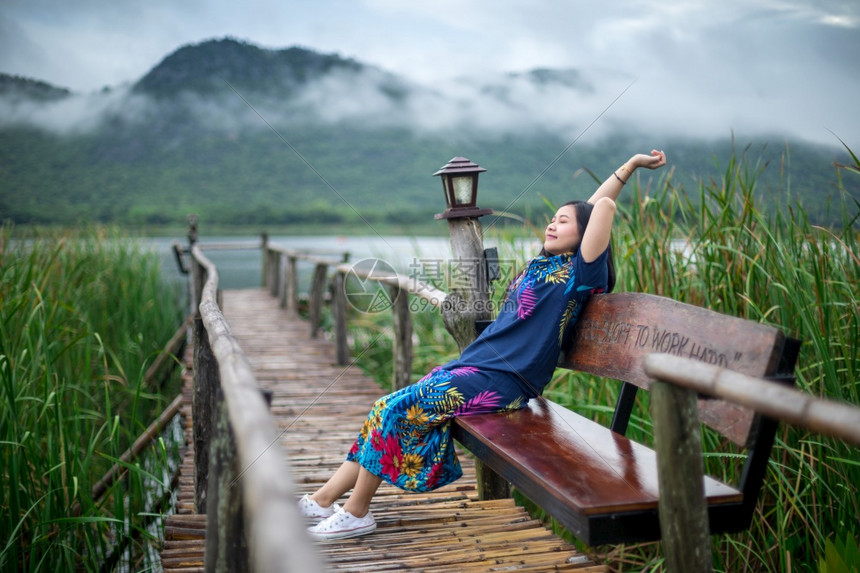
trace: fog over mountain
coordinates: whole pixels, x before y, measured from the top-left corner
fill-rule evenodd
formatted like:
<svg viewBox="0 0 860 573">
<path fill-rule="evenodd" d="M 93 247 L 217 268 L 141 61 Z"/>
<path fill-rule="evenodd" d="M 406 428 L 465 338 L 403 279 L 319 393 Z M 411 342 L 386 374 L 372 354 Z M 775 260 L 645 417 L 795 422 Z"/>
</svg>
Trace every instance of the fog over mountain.
<svg viewBox="0 0 860 573">
<path fill-rule="evenodd" d="M 634 152 L 666 146 L 679 181 L 693 187 L 697 179 L 713 173 L 713 157 L 727 158 L 734 137 L 742 148 L 752 144 L 765 162 L 780 162 L 787 144 L 800 151 L 801 172 L 793 186 L 804 194 L 827 194 L 833 159 L 845 154 L 836 137 L 828 147 L 762 129 L 747 121 L 743 134 L 721 123 L 716 113 L 708 129 L 691 132 L 672 126 L 653 125 L 632 105 L 637 78 L 606 70 L 540 68 L 523 72 L 474 74 L 428 85 L 353 59 L 303 48 L 269 49 L 229 37 L 183 46 L 169 54 L 135 82 L 83 94 L 36 79 L 0 74 L 0 215 L 21 222 L 59 222 L 86 219 L 157 224 L 179 220 L 187 210 L 204 210 L 213 221 L 289 223 L 311 219 L 324 210 L 339 209 L 345 221 L 357 215 L 354 203 L 373 205 L 379 217 L 422 220 L 439 199 L 427 197 L 428 176 L 453 155 L 467 155 L 491 171 L 484 177 L 495 183 L 495 209 L 518 211 L 570 195 L 577 173 L 584 188 L 592 184 L 581 168 L 601 172 Z M 398 189 L 396 198 L 380 196 L 380 189 Z M 773 186 L 782 175 L 776 172 L 765 185 Z M 282 202 L 290 196 L 290 210 Z"/>
<path fill-rule="evenodd" d="M 179 48 L 135 83 L 117 86 L 90 93 L 75 93 L 59 87 L 52 98 L 27 97 L 9 88 L 0 91 L 0 126 L 29 125 L 59 133 L 80 133 L 103 125 L 106 120 L 150 121 L 167 98 L 208 127 L 229 130 L 266 128 L 266 121 L 277 127 L 312 121 L 334 124 L 405 128 L 422 135 L 479 131 L 490 136 L 548 134 L 571 140 L 587 131 L 591 142 L 616 133 L 648 133 L 655 141 L 669 136 L 697 139 L 723 138 L 732 132 L 746 137 L 765 136 L 778 142 L 787 138 L 800 139 L 795 134 L 775 132 L 757 120 L 755 109 L 744 109 L 743 104 L 726 102 L 726 107 L 736 105 L 737 124 L 723 123 L 727 114 L 719 110 L 703 111 L 695 131 L 676 124 L 654 124 L 639 111 L 636 77 L 608 70 L 542 69 L 503 74 L 480 73 L 430 85 L 421 84 L 379 68 L 348 59 L 303 48 L 272 50 L 225 38 Z M 839 142 L 831 136 L 832 146 Z"/>
<path fill-rule="evenodd" d="M 236 37 L 273 50 L 292 45 L 353 59 L 445 96 L 443 100 L 466 101 L 470 106 L 433 108 L 437 98 L 421 101 L 414 119 L 426 125 L 436 112 L 440 121 L 477 111 L 481 124 L 538 126 L 564 129 L 592 121 L 596 112 L 605 109 L 625 87 L 636 81 L 588 135 L 600 137 L 597 127 L 630 129 L 660 138 L 669 133 L 697 139 L 727 136 L 730 131 L 745 139 L 768 133 L 772 141 L 786 139 L 836 145 L 835 134 L 855 148 L 860 147 L 860 118 L 853 112 L 860 92 L 860 4 L 855 0 L 723 0 L 717 9 L 711 1 L 693 0 L 645 4 L 636 0 L 614 0 L 608 3 L 500 0 L 473 0 L 467 3 L 450 0 L 376 0 L 292 2 L 205 0 L 136 2 L 131 0 L 58 2 L 51 0 L 11 0 L 0 3 L 0 72 L 39 79 L 81 94 L 138 82 L 161 58 L 183 45 L 196 44 L 208 38 Z M 517 105 L 500 107 L 497 100 L 475 100 L 473 95 L 511 72 L 525 76 L 535 69 L 574 70 L 592 89 L 591 95 L 542 89 L 535 97 L 531 86 L 514 95 Z M 338 105 L 330 108 L 336 118 L 343 114 L 343 98 L 325 91 Z M 357 104 L 376 103 L 375 92 L 355 94 Z"/>
<path fill-rule="evenodd" d="M 455 79 L 442 86 L 421 85 L 372 66 L 331 55 L 324 55 L 300 48 L 272 51 L 227 39 L 180 48 L 136 83 L 84 94 L 58 90 L 57 97 L 47 99 L 33 98 L 8 90 L 0 94 L 0 126 L 29 125 L 60 133 L 75 133 L 99 127 L 110 118 L 130 122 L 150 120 L 167 98 L 207 127 L 229 130 L 265 128 L 265 120 L 278 127 L 313 121 L 333 124 L 344 123 L 369 127 L 399 127 L 423 134 L 478 130 L 490 134 L 554 133 L 562 137 L 574 136 L 600 117 L 629 86 L 633 78 L 607 73 L 585 74 L 576 70 L 536 70 L 524 73 Z M 313 73 L 298 74 L 288 66 L 290 56 L 317 63 Z M 621 119 L 608 114 L 593 135 L 606 131 Z M 183 69 L 210 58 L 210 70 Z M 229 67 L 230 57 L 240 58 L 244 70 Z"/>
</svg>

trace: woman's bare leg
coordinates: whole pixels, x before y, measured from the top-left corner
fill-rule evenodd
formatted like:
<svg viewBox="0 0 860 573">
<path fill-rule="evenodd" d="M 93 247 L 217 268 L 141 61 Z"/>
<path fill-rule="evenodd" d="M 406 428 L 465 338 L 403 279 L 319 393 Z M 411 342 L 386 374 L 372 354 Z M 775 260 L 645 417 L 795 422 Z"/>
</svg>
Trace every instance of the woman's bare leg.
<svg viewBox="0 0 860 573">
<path fill-rule="evenodd" d="M 344 505 L 344 509 L 357 517 L 362 517 L 368 512 L 370 503 L 382 480 L 355 462 L 348 461 L 343 463 L 328 481 L 310 497 L 322 507 L 328 507 L 350 490 L 354 489 L 352 494 Z"/>
<path fill-rule="evenodd" d="M 378 488 L 381 483 L 382 479 L 373 474 L 361 466 L 358 475 L 354 490 L 342 508 L 357 517 L 362 517 L 366 515 L 369 510 L 370 503 Z"/>
<path fill-rule="evenodd" d="M 349 491 L 355 487 L 359 476 L 359 471 L 362 467 L 356 462 L 348 461 L 343 463 L 327 482 L 318 490 L 309 497 L 315 501 L 322 507 L 328 507 Z"/>
</svg>

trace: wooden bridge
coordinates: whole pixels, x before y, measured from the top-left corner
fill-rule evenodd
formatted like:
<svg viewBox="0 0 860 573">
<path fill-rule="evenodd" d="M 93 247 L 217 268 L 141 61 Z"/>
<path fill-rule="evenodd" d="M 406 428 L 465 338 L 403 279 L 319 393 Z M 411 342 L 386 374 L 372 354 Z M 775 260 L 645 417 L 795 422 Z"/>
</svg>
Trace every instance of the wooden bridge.
<svg viewBox="0 0 860 573">
<path fill-rule="evenodd" d="M 559 509 L 581 540 L 580 500 L 575 499 L 580 478 L 562 468 L 577 467 L 575 454 L 568 455 L 559 467 L 550 467 L 527 446 L 508 450 L 503 433 L 469 429 L 477 439 L 470 452 L 458 450 L 465 476 L 447 487 L 425 494 L 406 493 L 383 483 L 371 506 L 379 528 L 369 536 L 327 543 L 311 541 L 296 503 L 298 495 L 316 490 L 343 461 L 374 401 L 386 392 L 360 371 L 348 354 L 344 281 L 350 272 L 383 285 L 392 295 L 393 384 L 398 388 L 410 382 L 412 329 L 407 299 L 417 296 L 437 308 L 453 296 L 399 276 L 351 267 L 341 260 L 310 255 L 263 244 L 263 288 L 219 292 L 217 268 L 207 259 L 192 232 L 190 249 L 176 245 L 177 260 L 191 278 L 192 344 L 185 357 L 186 372 L 182 406 L 186 430 L 186 444 L 176 513 L 166 519 L 162 561 L 164 571 L 270 571 L 311 573 L 323 571 L 606 571 L 605 567 L 554 534 L 509 498 L 488 500 L 478 492 L 502 491 L 498 476 L 485 464 L 490 457 L 512 483 L 547 489 L 541 507 Z M 701 450 L 701 444 L 684 443 L 697 436 L 696 393 L 713 395 L 761 413 L 860 444 L 860 410 L 806 396 L 751 374 L 668 354 L 633 354 L 621 347 L 615 355 L 633 364 L 636 377 L 647 376 L 661 389 L 659 400 L 666 414 L 654 426 L 671 430 L 659 440 L 656 461 L 683 479 L 676 492 L 660 483 L 659 506 L 675 513 L 671 521 L 660 519 L 668 571 L 711 570 L 708 552 L 708 511 L 702 495 L 701 457 L 677 453 Z M 637 532 L 625 525 L 606 539 L 655 539 L 657 497 L 654 476 L 644 479 L 652 454 L 634 455 L 622 429 L 605 443 L 606 453 L 619 448 L 618 468 L 608 468 L 628 495 L 635 481 L 639 500 L 603 516 L 620 523 L 631 515 L 640 523 Z M 575 440 L 553 442 L 575 430 L 523 409 L 526 419 L 546 425 L 539 433 L 529 424 L 529 436 L 559 454 L 575 447 Z M 773 349 L 749 354 L 768 367 L 793 369 L 797 345 L 785 344 L 780 333 L 769 329 L 762 338 Z M 658 304 L 661 320 L 686 316 L 672 328 L 703 330 L 697 319 L 719 321 L 702 308 L 693 313 L 668 299 Z M 300 319 L 297 268 L 300 260 L 315 266 L 308 299 L 308 321 Z M 621 312 L 621 325 L 634 320 L 624 303 L 589 304 L 594 313 Z M 333 341 L 320 335 L 321 307 L 330 296 Z M 718 500 L 717 513 L 726 514 L 742 496 L 739 490 Z M 767 443 L 748 457 L 755 467 L 766 462 L 771 447 Z M 594 327 L 583 340 L 619 341 Z M 443 309 L 442 318 L 462 348 L 452 316 Z M 599 476 L 589 492 L 602 492 L 610 482 Z M 579 322 L 594 321 L 587 308 Z M 587 355 L 610 356 L 604 347 Z M 588 515 L 604 514 L 592 504 Z M 759 333 L 759 325 L 738 321 Z M 480 317 L 468 316 L 472 328 Z M 631 471 L 637 480 L 623 479 Z"/>
<path fill-rule="evenodd" d="M 325 562 L 325 571 L 452 571 L 605 571 L 572 545 L 560 539 L 511 500 L 478 501 L 473 463 L 467 453 L 459 452 L 464 471 L 463 478 L 432 493 L 412 494 L 384 484 L 371 506 L 378 523 L 378 530 L 371 536 L 315 545 Z M 278 443 L 288 455 L 293 480 L 300 492 L 313 492 L 342 462 L 373 402 L 383 393 L 378 384 L 366 377 L 355 365 L 338 366 L 335 347 L 329 340 L 309 337 L 309 323 L 294 316 L 266 289 L 223 291 L 223 311 L 233 335 L 245 353 L 261 386 L 271 391 L 271 410 L 279 429 Z M 162 560 L 164 571 L 187 572 L 204 570 L 205 516 L 194 512 L 194 450 L 191 434 L 191 376 L 186 376 L 185 408 L 187 444 L 176 514 L 167 519 Z M 284 534 L 283 544 L 296 542 Z"/>
</svg>

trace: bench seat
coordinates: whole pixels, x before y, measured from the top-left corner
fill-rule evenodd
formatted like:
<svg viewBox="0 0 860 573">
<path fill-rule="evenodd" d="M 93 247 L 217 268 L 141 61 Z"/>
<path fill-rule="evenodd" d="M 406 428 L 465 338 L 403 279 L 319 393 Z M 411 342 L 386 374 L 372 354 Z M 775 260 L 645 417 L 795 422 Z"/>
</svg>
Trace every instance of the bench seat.
<svg viewBox="0 0 860 573">
<path fill-rule="evenodd" d="M 659 539 L 657 464 L 655 451 L 544 398 L 530 400 L 527 407 L 512 413 L 472 415 L 455 418 L 453 437 L 535 503 L 544 508 L 565 527 L 589 545 L 652 540 Z M 743 492 L 709 477 L 705 477 L 705 490 L 709 506 L 722 506 L 723 513 L 741 508 Z"/>
</svg>

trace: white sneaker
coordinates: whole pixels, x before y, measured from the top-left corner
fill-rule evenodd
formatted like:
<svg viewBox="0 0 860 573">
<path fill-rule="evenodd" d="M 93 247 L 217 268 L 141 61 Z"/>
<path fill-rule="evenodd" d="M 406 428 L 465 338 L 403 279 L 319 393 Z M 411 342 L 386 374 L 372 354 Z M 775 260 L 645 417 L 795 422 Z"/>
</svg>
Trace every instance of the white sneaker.
<svg viewBox="0 0 860 573">
<path fill-rule="evenodd" d="M 337 503 L 333 503 L 330 507 L 323 507 L 320 505 L 306 494 L 298 502 L 300 514 L 305 518 L 320 519 L 328 518 L 329 517 L 340 511 L 340 507 Z"/>
<path fill-rule="evenodd" d="M 370 511 L 363 517 L 356 517 L 352 514 L 342 509 L 312 527 L 308 528 L 308 532 L 313 538 L 321 540 L 329 540 L 349 538 L 368 534 L 374 531 L 377 527 L 374 517 Z"/>
</svg>

